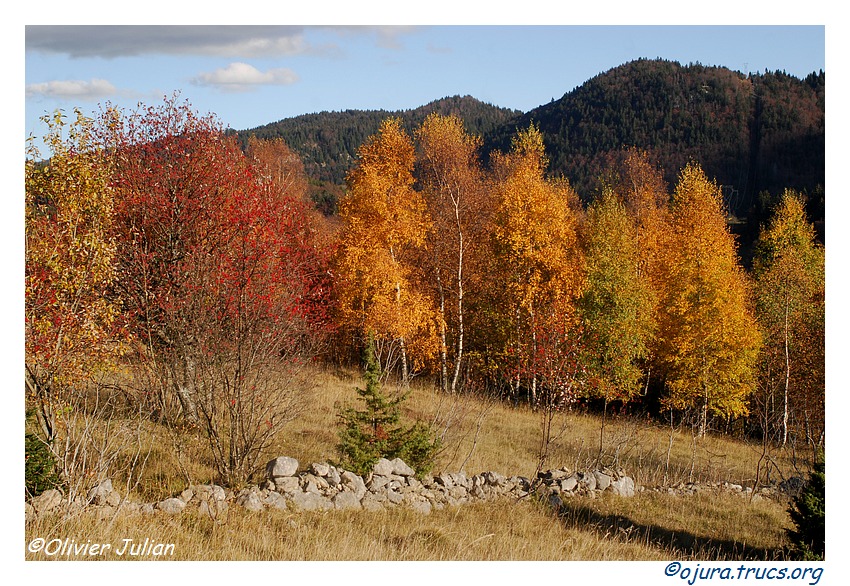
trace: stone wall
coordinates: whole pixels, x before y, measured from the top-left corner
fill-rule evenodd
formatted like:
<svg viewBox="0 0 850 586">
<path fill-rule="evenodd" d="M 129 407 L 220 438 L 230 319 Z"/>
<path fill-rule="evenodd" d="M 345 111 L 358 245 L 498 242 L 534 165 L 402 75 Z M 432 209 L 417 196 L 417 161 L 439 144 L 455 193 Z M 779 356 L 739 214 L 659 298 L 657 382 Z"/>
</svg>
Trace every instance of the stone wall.
<svg viewBox="0 0 850 586">
<path fill-rule="evenodd" d="M 577 494 L 594 494 L 607 491 L 625 497 L 634 496 L 635 482 L 621 471 L 603 470 L 572 472 L 566 469 L 552 470 L 539 474 L 536 483 L 524 477 L 489 472 L 468 476 L 463 472 L 429 475 L 417 480 L 414 470 L 400 459 L 380 459 L 366 478 L 326 463 L 314 463 L 300 472 L 299 461 L 282 455 L 267 463 L 265 483 L 236 491 L 228 491 L 218 485 L 192 485 L 177 496 L 155 503 L 139 503 L 122 498 L 108 480 L 91 489 L 85 499 L 80 497 L 69 503 L 58 490 L 49 490 L 26 504 L 28 519 L 64 507 L 76 510 L 95 508 L 100 516 L 108 516 L 120 512 L 132 514 L 180 514 L 190 511 L 214 517 L 226 512 L 230 506 L 238 506 L 251 511 L 274 509 L 297 511 L 326 510 L 359 510 L 376 511 L 398 507 L 406 507 L 423 514 L 436 510 L 470 503 L 535 496 L 550 500 L 568 498 Z"/>
<path fill-rule="evenodd" d="M 27 520 L 63 507 L 73 513 L 89 507 L 105 519 L 119 512 L 130 514 L 179 514 L 190 512 L 216 517 L 235 505 L 250 511 L 269 509 L 297 511 L 328 510 L 358 510 L 377 511 L 403 506 L 424 514 L 447 507 L 504 499 L 539 498 L 557 509 L 568 499 L 578 495 L 595 496 L 606 492 L 626 498 L 647 490 L 683 496 L 709 491 L 727 491 L 756 499 L 761 497 L 780 498 L 799 490 L 800 483 L 788 481 L 776 487 L 763 488 L 754 496 L 751 489 L 729 483 L 684 483 L 671 487 L 646 488 L 639 486 L 623 470 L 603 469 L 573 472 L 566 468 L 541 472 L 533 483 L 529 478 L 489 472 L 468 476 L 462 472 L 429 475 L 417 480 L 413 469 L 400 459 L 380 459 L 366 478 L 326 463 L 314 463 L 299 473 L 300 463 L 293 458 L 282 456 L 270 461 L 266 468 L 266 479 L 262 484 L 237 491 L 229 491 L 217 485 L 192 485 L 177 496 L 154 503 L 139 503 L 123 498 L 107 480 L 92 488 L 85 497 L 78 497 L 69 503 L 59 490 L 50 490 L 26 503 Z"/>
</svg>

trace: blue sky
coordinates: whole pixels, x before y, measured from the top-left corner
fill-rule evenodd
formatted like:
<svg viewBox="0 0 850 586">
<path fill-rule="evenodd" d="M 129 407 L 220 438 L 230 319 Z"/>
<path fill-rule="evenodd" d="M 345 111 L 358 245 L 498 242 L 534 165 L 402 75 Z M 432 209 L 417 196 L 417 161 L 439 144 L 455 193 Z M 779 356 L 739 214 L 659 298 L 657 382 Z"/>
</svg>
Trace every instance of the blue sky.
<svg viewBox="0 0 850 586">
<path fill-rule="evenodd" d="M 44 128 L 38 117 L 55 109 L 96 111 L 105 101 L 131 111 L 138 103 L 155 104 L 177 90 L 198 112 L 215 114 L 225 126 L 237 129 L 250 128 L 296 115 L 327 110 L 413 108 L 448 95 L 470 95 L 492 104 L 526 111 L 560 97 L 593 76 L 631 60 L 644 57 L 724 66 L 747 73 L 780 69 L 800 77 L 825 68 L 825 28 L 821 26 L 735 26 L 485 25 L 451 25 L 427 26 L 151 26 L 28 26 L 26 30 L 25 75 L 25 135 L 42 136 Z"/>
</svg>

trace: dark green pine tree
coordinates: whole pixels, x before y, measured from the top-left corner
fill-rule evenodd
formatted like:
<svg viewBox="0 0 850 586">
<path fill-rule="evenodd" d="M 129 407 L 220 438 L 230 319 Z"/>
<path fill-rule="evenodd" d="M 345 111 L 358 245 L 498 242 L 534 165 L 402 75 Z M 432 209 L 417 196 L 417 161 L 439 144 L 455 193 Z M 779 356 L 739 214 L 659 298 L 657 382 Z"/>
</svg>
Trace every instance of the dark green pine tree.
<svg viewBox="0 0 850 586">
<path fill-rule="evenodd" d="M 825 460 L 822 453 L 817 461 L 811 474 L 808 483 L 801 493 L 793 499 L 789 512 L 796 528 L 795 530 L 788 530 L 788 534 L 799 554 L 805 560 L 820 560 L 824 559 L 825 543 Z"/>
<path fill-rule="evenodd" d="M 340 466 L 361 475 L 367 475 L 381 457 L 392 459 L 398 457 L 413 468 L 421 475 L 429 471 L 433 463 L 433 459 L 439 447 L 437 439 L 432 439 L 428 428 L 418 421 L 411 426 L 401 425 L 400 405 L 408 396 L 407 392 L 390 397 L 383 390 L 380 382 L 381 370 L 375 355 L 374 341 L 371 334 L 364 353 L 365 369 L 364 378 L 366 383 L 365 388 L 356 388 L 356 392 L 364 404 L 364 409 L 345 408 L 339 415 L 341 422 L 339 450 L 341 457 Z"/>
</svg>

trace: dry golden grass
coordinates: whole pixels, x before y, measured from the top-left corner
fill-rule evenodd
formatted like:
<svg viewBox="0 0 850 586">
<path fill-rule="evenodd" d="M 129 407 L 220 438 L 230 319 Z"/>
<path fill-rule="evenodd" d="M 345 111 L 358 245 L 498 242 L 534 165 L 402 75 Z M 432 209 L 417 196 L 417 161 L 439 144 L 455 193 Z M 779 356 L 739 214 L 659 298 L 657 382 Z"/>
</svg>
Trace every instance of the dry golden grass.
<svg viewBox="0 0 850 586">
<path fill-rule="evenodd" d="M 766 500 L 754 502 L 732 494 L 702 494 L 690 497 L 670 496 L 648 491 L 634 497 L 572 498 L 561 517 L 532 500 L 472 504 L 421 515 L 401 508 L 383 512 L 338 512 L 292 513 L 270 510 L 254 514 L 235 506 L 218 522 L 188 512 L 174 518 L 159 514 L 99 520 L 89 513 L 65 520 L 45 518 L 26 526 L 27 539 L 52 536 L 117 543 L 126 538 L 176 544 L 173 559 L 198 560 L 628 560 L 693 559 L 767 559 L 779 556 L 787 544 L 783 529 L 791 525 L 783 503 Z M 491 470 L 508 475 L 530 475 L 536 470 L 541 417 L 527 408 L 463 397 L 454 399 L 438 395 L 425 381 L 418 381 L 405 405 L 406 415 L 437 422 L 446 439 L 434 471 L 465 471 L 470 474 Z M 725 437 L 694 438 L 689 430 L 676 430 L 642 421 L 615 418 L 606 425 L 604 462 L 616 461 L 642 485 L 661 485 L 666 473 L 668 484 L 691 479 L 752 483 L 760 448 Z M 304 468 L 311 463 L 336 459 L 336 414 L 342 406 L 355 404 L 359 377 L 347 371 L 316 370 L 304 412 L 280 435 L 268 456 L 285 455 L 296 457 Z M 178 494 L 189 484 L 216 481 L 201 435 L 164 429 L 151 423 L 146 424 L 144 441 L 152 452 L 132 492 L 136 499 L 149 502 Z M 559 415 L 565 431 L 553 446 L 546 466 L 584 469 L 597 463 L 600 418 L 580 413 Z M 793 473 L 792 461 L 777 459 L 787 474 Z M 127 480 L 117 473 L 112 480 L 119 489 Z M 43 554 L 27 554 L 28 559 L 45 559 Z"/>
</svg>

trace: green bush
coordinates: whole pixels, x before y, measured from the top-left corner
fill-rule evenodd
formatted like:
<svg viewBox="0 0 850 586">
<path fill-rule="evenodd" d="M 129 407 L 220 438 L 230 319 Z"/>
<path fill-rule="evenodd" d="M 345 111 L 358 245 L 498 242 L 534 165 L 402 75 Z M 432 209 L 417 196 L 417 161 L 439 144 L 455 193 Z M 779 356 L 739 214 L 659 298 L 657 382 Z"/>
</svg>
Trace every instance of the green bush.
<svg viewBox="0 0 850 586">
<path fill-rule="evenodd" d="M 375 356 L 374 341 L 370 336 L 365 352 L 365 388 L 356 388 L 356 392 L 365 405 L 365 409 L 357 410 L 350 408 L 344 409 L 339 415 L 341 425 L 338 448 L 341 456 L 340 466 L 360 475 L 367 475 L 380 458 L 400 458 L 415 470 L 419 477 L 431 470 L 439 442 L 433 438 L 428 428 L 419 421 L 409 426 L 401 424 L 400 405 L 409 396 L 405 393 L 391 397 L 383 392 L 380 382 L 381 369 Z"/>
<path fill-rule="evenodd" d="M 32 497 L 37 496 L 49 489 L 57 487 L 60 482 L 58 477 L 55 458 L 47 445 L 33 433 L 25 433 L 25 485 L 26 495 Z"/>
<path fill-rule="evenodd" d="M 800 494 L 793 499 L 789 512 L 796 528 L 795 530 L 788 530 L 788 534 L 801 558 L 805 560 L 822 560 L 824 556 L 825 544 L 825 458 L 821 453 L 809 477 L 809 481 Z"/>
</svg>

